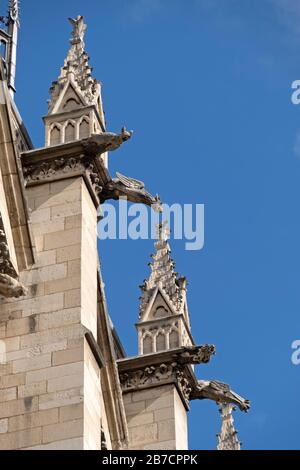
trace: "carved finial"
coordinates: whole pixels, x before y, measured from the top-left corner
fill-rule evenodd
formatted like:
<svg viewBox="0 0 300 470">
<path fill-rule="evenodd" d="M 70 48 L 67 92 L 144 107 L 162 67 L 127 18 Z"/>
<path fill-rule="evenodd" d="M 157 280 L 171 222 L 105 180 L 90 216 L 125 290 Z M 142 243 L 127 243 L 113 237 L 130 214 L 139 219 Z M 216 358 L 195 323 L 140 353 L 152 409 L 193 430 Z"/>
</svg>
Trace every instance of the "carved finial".
<svg viewBox="0 0 300 470">
<path fill-rule="evenodd" d="M 157 225 L 157 239 L 163 241 L 167 241 L 170 237 L 170 230 L 169 228 L 168 221 L 166 220 L 161 223 Z"/>
<path fill-rule="evenodd" d="M 78 17 L 74 19 L 72 18 L 68 18 L 73 28 L 71 42 L 71 44 L 75 44 L 83 41 L 87 26 L 84 22 L 84 17 L 82 16 L 76 16 Z"/>
<path fill-rule="evenodd" d="M 219 410 L 221 415 L 222 423 L 221 432 L 217 435 L 218 439 L 218 443 L 217 450 L 241 450 L 241 444 L 238 438 L 237 433 L 234 426 L 234 420 L 232 415 L 232 411 L 236 408 L 230 404 L 220 404 Z"/>
<path fill-rule="evenodd" d="M 8 15 L 9 13 L 9 19 L 10 19 L 18 23 L 19 25 L 19 19 L 20 21 L 19 14 L 19 9 L 20 11 L 19 5 L 19 1 L 17 0 L 10 0 L 9 3 L 9 10 Z"/>
</svg>

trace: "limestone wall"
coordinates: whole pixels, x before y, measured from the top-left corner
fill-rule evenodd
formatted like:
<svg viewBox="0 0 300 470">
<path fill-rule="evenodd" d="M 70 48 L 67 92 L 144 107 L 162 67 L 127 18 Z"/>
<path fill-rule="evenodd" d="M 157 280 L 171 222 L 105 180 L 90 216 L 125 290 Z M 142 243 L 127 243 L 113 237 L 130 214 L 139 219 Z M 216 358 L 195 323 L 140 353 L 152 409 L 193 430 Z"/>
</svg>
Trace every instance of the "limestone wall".
<svg viewBox="0 0 300 470">
<path fill-rule="evenodd" d="M 0 375 L 0 449 L 67 449 L 100 448 L 101 421 L 99 368 L 84 337 L 83 326 L 89 328 L 96 338 L 97 332 L 97 274 L 96 211 L 82 177 L 42 184 L 26 190 L 31 214 L 31 226 L 35 243 L 36 263 L 31 269 L 21 273 L 20 279 L 29 289 L 28 297 L 17 300 L 0 300 L 0 339 L 5 347 L 5 354 L 1 354 Z"/>
<path fill-rule="evenodd" d="M 186 411 L 174 385 L 164 385 L 159 387 L 123 394 L 124 400 L 130 439 L 130 449 L 139 450 L 187 450 L 187 422 Z"/>
</svg>

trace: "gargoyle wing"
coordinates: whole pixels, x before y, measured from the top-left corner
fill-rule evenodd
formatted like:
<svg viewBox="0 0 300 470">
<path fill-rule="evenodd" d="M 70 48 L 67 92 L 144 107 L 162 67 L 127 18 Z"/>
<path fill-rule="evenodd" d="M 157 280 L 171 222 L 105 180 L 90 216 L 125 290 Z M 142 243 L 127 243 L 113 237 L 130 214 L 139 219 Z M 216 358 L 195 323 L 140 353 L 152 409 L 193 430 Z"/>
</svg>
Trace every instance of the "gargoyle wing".
<svg viewBox="0 0 300 470">
<path fill-rule="evenodd" d="M 143 182 L 132 178 L 131 177 L 127 177 L 118 172 L 116 172 L 116 175 L 120 182 L 125 186 L 129 188 L 136 189 L 144 189 L 145 186 Z"/>
</svg>

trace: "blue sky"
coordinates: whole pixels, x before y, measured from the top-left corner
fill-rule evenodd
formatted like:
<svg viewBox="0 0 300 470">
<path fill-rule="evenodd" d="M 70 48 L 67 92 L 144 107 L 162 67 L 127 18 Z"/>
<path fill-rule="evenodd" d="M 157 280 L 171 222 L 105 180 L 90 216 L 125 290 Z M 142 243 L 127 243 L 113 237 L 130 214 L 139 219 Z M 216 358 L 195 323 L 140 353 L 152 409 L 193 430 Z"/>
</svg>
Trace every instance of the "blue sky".
<svg viewBox="0 0 300 470">
<path fill-rule="evenodd" d="M 118 131 L 123 124 L 135 130 L 133 139 L 110 156 L 110 172 L 118 171 L 145 181 L 149 190 L 160 195 L 166 203 L 205 203 L 205 245 L 202 251 L 185 251 L 183 241 L 172 241 L 173 254 L 178 271 L 187 276 L 189 283 L 188 298 L 194 336 L 198 343 L 214 343 L 218 352 L 209 365 L 198 367 L 199 378 L 214 378 L 230 383 L 235 390 L 251 400 L 252 408 L 248 415 L 235 412 L 236 424 L 245 449 L 299 449 L 299 408 L 300 368 L 291 364 L 291 342 L 300 338 L 300 221 L 299 216 L 300 194 L 300 107 L 291 104 L 291 83 L 300 77 L 300 6 L 297 0 L 73 0 L 44 2 L 23 0 L 17 76 L 17 103 L 36 147 L 43 145 L 44 133 L 41 117 L 47 113 L 48 87 L 57 77 L 67 51 L 70 29 L 66 17 L 83 14 L 88 24 L 86 43 L 96 77 L 103 82 L 103 97 L 109 131 Z M 148 273 L 149 254 L 153 252 L 153 242 L 149 241 L 106 241 L 98 244 L 110 313 L 129 355 L 136 354 L 137 338 L 134 326 L 138 313 L 139 286 Z M 191 449 L 214 449 L 221 424 L 216 404 L 204 401 L 192 404 L 189 416 Z"/>
</svg>

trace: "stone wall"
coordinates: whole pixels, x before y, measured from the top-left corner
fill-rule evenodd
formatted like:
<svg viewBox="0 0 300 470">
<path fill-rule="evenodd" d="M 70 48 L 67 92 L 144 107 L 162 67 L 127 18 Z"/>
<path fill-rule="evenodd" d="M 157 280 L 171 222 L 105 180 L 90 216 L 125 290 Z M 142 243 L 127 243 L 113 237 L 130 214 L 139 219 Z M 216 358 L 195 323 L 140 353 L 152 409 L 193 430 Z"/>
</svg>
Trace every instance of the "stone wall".
<svg viewBox="0 0 300 470">
<path fill-rule="evenodd" d="M 5 353 L 1 355 L 0 374 L 0 449 L 65 449 L 100 448 L 101 424 L 100 389 L 100 370 L 84 337 L 85 326 L 97 337 L 97 261 L 96 230 L 96 211 L 82 177 L 38 185 L 27 189 L 28 202 L 31 213 L 30 221 L 35 247 L 36 263 L 31 269 L 20 273 L 20 280 L 29 290 L 28 296 L 19 300 L 0 300 L 0 339 L 5 347 Z"/>
<path fill-rule="evenodd" d="M 174 385 L 164 385 L 146 390 L 134 391 L 123 395 L 124 399 L 126 413 L 130 440 L 130 449 L 139 450 L 187 450 L 187 423 L 186 410 L 182 402 Z"/>
</svg>

